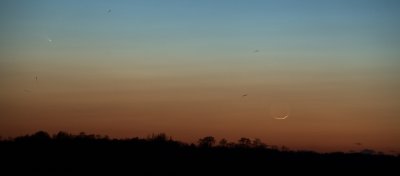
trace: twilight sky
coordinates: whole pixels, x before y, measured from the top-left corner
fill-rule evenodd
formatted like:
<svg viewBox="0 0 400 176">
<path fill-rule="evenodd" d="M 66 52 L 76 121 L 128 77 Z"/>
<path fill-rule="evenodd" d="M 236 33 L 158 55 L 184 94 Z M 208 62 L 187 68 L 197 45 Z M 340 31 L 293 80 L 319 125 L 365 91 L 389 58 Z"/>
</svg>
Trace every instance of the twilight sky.
<svg viewBox="0 0 400 176">
<path fill-rule="evenodd" d="M 293 149 L 308 149 L 322 151 L 344 151 L 371 148 L 389 153 L 400 152 L 400 1 L 394 0 L 223 0 L 157 0 L 117 1 L 67 0 L 63 1 L 47 0 L 1 0 L 0 8 L 0 136 L 6 137 L 20 135 L 40 130 L 96 133 L 119 137 L 145 136 L 152 133 L 164 132 L 179 140 L 191 142 L 208 135 L 235 141 L 240 137 L 259 138 L 268 144 L 283 145 Z"/>
</svg>

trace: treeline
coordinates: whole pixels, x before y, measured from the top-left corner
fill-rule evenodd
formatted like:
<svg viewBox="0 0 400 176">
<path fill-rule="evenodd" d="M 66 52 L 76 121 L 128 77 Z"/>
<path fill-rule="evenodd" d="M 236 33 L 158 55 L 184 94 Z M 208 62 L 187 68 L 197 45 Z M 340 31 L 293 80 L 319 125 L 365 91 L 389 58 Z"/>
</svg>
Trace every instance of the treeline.
<svg viewBox="0 0 400 176">
<path fill-rule="evenodd" d="M 205 148 L 217 147 L 230 148 L 260 148 L 276 150 L 283 150 L 287 152 L 288 148 L 284 146 L 279 147 L 277 146 L 269 146 L 264 143 L 258 138 L 252 139 L 243 137 L 238 140 L 237 143 L 228 141 L 224 138 L 217 142 L 217 140 L 212 136 L 207 136 L 203 138 L 200 138 L 196 144 L 192 143 L 189 144 L 172 139 L 172 136 L 168 136 L 164 133 L 159 133 L 150 135 L 145 138 L 133 137 L 135 138 L 116 139 L 112 139 L 105 135 L 85 134 L 87 133 L 82 132 L 78 134 L 72 134 L 62 131 L 52 135 L 44 131 L 39 131 L 31 135 L 27 135 L 1 140 L 4 143 L 30 143 L 61 142 L 134 142 L 132 141 L 147 143 L 174 143 L 175 145 Z"/>
<path fill-rule="evenodd" d="M 343 173 L 354 172 L 358 174 L 363 173 L 374 173 L 378 174 L 399 172 L 400 156 L 386 155 L 368 149 L 361 152 L 346 153 L 342 152 L 328 153 L 320 153 L 309 151 L 292 151 L 285 147 L 268 146 L 259 139 L 240 138 L 237 142 L 230 142 L 225 139 L 217 140 L 211 136 L 202 137 L 196 144 L 189 144 L 174 140 L 169 136 L 163 133 L 150 135 L 145 138 L 112 139 L 106 136 L 81 133 L 76 135 L 65 132 L 61 132 L 51 135 L 44 131 L 40 131 L 33 134 L 0 141 L 0 156 L 1 163 L 0 172 L 23 173 L 80 174 L 84 173 L 91 174 L 118 174 L 129 173 L 133 175 L 210 175 L 219 174 L 223 175 L 236 174 L 252 175 L 256 174 L 267 175 L 273 172 L 286 173 L 294 172 L 312 174 L 326 174 L 318 170 L 327 170 L 331 173 Z"/>
</svg>

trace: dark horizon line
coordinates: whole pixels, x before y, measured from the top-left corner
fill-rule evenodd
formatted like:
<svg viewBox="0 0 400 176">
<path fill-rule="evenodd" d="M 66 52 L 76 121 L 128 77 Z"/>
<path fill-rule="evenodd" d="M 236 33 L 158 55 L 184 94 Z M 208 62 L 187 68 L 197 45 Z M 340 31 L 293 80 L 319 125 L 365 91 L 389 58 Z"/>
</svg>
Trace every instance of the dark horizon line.
<svg viewBox="0 0 400 176">
<path fill-rule="evenodd" d="M 14 137 L 2 138 L 0 135 L 0 142 L 16 142 L 27 139 L 31 142 L 38 142 L 64 140 L 78 140 L 107 141 L 111 142 L 113 141 L 128 142 L 134 140 L 149 142 L 169 142 L 178 144 L 183 146 L 203 148 L 237 148 L 256 149 L 260 149 L 273 150 L 281 152 L 306 152 L 318 154 L 333 154 L 337 153 L 348 154 L 357 154 L 378 155 L 395 156 L 400 157 L 400 153 L 395 152 L 387 153 L 380 151 L 376 151 L 373 149 L 365 148 L 358 151 L 352 150 L 346 151 L 319 152 L 313 150 L 301 149 L 293 150 L 283 145 L 280 146 L 267 144 L 263 142 L 258 138 L 252 138 L 243 137 L 239 138 L 237 142 L 233 142 L 229 141 L 225 138 L 221 138 L 218 142 L 213 136 L 206 136 L 202 138 L 198 139 L 197 144 L 190 142 L 185 142 L 177 140 L 163 132 L 159 133 L 152 133 L 151 135 L 147 135 L 147 137 L 139 137 L 111 138 L 107 135 L 92 134 L 88 134 L 84 132 L 80 132 L 79 134 L 75 134 L 64 131 L 60 131 L 51 135 L 47 131 L 39 130 L 31 134 L 27 134 Z"/>
</svg>

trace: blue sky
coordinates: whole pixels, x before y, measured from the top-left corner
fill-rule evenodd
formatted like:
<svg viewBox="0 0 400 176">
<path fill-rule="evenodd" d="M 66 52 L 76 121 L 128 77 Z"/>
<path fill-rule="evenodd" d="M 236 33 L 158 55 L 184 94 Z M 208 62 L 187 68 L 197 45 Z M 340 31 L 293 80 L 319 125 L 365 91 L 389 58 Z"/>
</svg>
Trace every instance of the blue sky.
<svg viewBox="0 0 400 176">
<path fill-rule="evenodd" d="M 323 51 L 348 48 L 358 50 L 370 51 L 374 53 L 382 51 L 396 52 L 399 41 L 398 31 L 400 24 L 398 7 L 400 3 L 395 1 L 269 1 L 187 1 L 119 1 L 115 2 L 99 1 L 2 1 L 1 20 L 3 24 L 1 35 L 3 39 L 2 46 L 19 41 L 25 43 L 35 42 L 34 38 L 44 34 L 59 41 L 72 42 L 82 48 L 101 47 L 111 48 L 118 47 L 128 49 L 140 44 L 147 43 L 153 47 L 164 47 L 168 43 L 167 48 L 178 49 L 186 43 L 189 50 L 195 50 L 196 45 L 203 43 L 211 48 L 221 48 L 220 52 L 227 50 L 241 48 L 260 48 L 285 49 L 296 48 L 305 52 L 313 52 L 317 49 Z M 112 10 L 111 14 L 106 14 L 108 9 Z"/>
<path fill-rule="evenodd" d="M 400 1 L 394 0 L 221 0 L 144 0 L 140 1 L 48 0 L 2 0 L 0 4 L 0 110 L 0 136 L 19 135 L 37 130 L 103 133 L 120 137 L 143 135 L 161 131 L 187 141 L 212 134 L 232 139 L 245 136 L 256 137 L 291 147 L 324 150 L 345 150 L 354 148 L 354 142 L 360 142 L 385 151 L 400 150 L 400 120 L 396 114 L 400 114 L 400 82 L 398 78 L 400 74 Z M 270 114 L 276 111 L 272 108 L 288 109 L 292 112 L 277 112 L 291 115 L 286 120 L 277 122 Z M 244 100 L 242 94 L 248 94 Z"/>
</svg>

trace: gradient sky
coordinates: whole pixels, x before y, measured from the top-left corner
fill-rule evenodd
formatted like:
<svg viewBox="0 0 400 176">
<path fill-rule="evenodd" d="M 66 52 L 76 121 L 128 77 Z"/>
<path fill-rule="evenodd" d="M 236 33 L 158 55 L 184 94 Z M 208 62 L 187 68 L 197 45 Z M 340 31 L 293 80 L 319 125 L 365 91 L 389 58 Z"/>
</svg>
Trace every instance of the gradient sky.
<svg viewBox="0 0 400 176">
<path fill-rule="evenodd" d="M 278 0 L 274 1 L 260 0 L 169 0 L 115 1 L 67 0 L 63 1 L 45 0 L 1 0 L 0 8 L 0 135 L 4 137 L 21 135 L 39 130 L 46 130 L 52 133 L 62 130 L 74 133 L 82 131 L 119 137 L 144 136 L 163 131 L 179 140 L 194 143 L 198 138 L 209 135 L 234 141 L 241 137 L 259 138 L 268 144 L 283 145 L 293 149 L 308 149 L 322 151 L 344 151 L 368 148 L 386 152 L 400 152 L 400 9 L 400 1 L 394 0 Z M 276 120 L 275 117 L 289 115 L 286 120 Z"/>
</svg>

